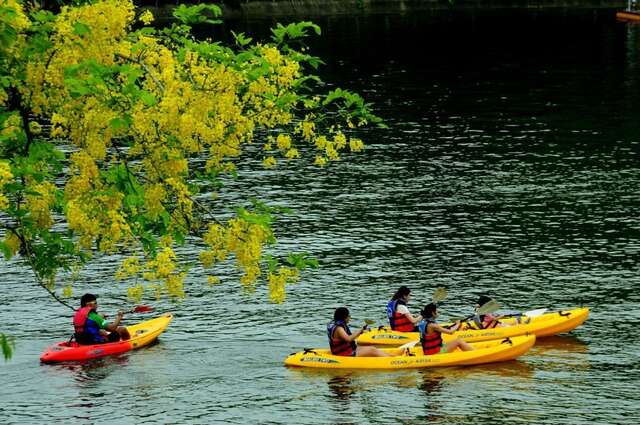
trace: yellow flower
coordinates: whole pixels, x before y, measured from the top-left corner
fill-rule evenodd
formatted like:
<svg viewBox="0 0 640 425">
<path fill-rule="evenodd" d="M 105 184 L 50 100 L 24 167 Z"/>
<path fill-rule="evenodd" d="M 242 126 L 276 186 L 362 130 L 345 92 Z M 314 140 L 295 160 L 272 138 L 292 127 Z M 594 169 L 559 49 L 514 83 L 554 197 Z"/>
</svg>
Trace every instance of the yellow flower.
<svg viewBox="0 0 640 425">
<path fill-rule="evenodd" d="M 71 286 L 69 285 L 68 285 L 64 287 L 62 292 L 62 296 L 66 298 L 71 298 L 73 295 L 73 291 Z"/>
<path fill-rule="evenodd" d="M 144 286 L 140 284 L 137 285 L 132 287 L 127 288 L 127 296 L 131 301 L 135 302 L 139 302 L 142 298 L 144 294 Z"/>
<path fill-rule="evenodd" d="M 324 157 L 319 155 L 317 155 L 315 159 L 314 164 L 319 166 L 322 167 L 326 165 L 327 161 L 328 160 Z"/>
<path fill-rule="evenodd" d="M 207 281 L 209 285 L 216 285 L 220 283 L 221 282 L 219 277 L 210 275 L 207 276 Z"/>
<path fill-rule="evenodd" d="M 154 17 L 151 11 L 149 10 L 145 10 L 139 17 L 138 19 L 146 25 L 148 25 L 152 22 L 154 21 Z"/>
<path fill-rule="evenodd" d="M 6 236 L 5 235 L 4 243 L 9 250 L 11 256 L 15 255 L 19 250 L 21 245 L 21 242 L 19 237 L 12 232 L 8 232 Z"/>
<path fill-rule="evenodd" d="M 265 158 L 262 163 L 265 168 L 272 168 L 276 166 L 276 159 L 272 156 L 268 156 L 270 157 Z"/>
<path fill-rule="evenodd" d="M 291 139 L 289 135 L 281 134 L 279 134 L 276 139 L 276 141 L 278 148 L 282 150 L 286 150 L 290 148 L 291 146 Z"/>
<path fill-rule="evenodd" d="M 355 138 L 351 138 L 349 142 L 350 150 L 353 152 L 359 152 L 363 150 L 364 148 L 364 144 L 362 140 Z"/>
</svg>

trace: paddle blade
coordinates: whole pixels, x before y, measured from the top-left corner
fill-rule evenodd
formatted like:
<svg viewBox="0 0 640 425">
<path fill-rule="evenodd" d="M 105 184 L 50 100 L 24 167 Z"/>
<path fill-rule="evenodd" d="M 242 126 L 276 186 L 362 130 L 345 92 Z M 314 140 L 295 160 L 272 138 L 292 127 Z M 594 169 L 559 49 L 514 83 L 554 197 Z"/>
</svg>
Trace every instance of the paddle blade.
<svg viewBox="0 0 640 425">
<path fill-rule="evenodd" d="M 148 306 L 144 305 L 141 305 L 137 306 L 130 311 L 133 313 L 139 313 L 150 312 L 154 310 L 153 307 Z"/>
<path fill-rule="evenodd" d="M 411 341 L 402 345 L 397 349 L 402 350 L 414 347 L 417 343 L 418 345 L 419 340 L 414 340 L 416 341 Z"/>
<path fill-rule="evenodd" d="M 435 289 L 435 290 L 432 297 L 432 302 L 437 304 L 438 303 L 442 301 L 446 298 L 448 294 L 446 289 L 443 287 L 439 287 Z"/>
<path fill-rule="evenodd" d="M 538 317 L 546 313 L 548 309 L 546 308 L 539 308 L 541 309 L 537 309 L 524 312 L 523 315 L 527 317 L 532 318 Z"/>
<path fill-rule="evenodd" d="M 481 315 L 486 314 L 492 313 L 496 311 L 501 307 L 499 303 L 496 301 L 492 299 L 483 305 L 477 310 L 477 314 Z"/>
</svg>

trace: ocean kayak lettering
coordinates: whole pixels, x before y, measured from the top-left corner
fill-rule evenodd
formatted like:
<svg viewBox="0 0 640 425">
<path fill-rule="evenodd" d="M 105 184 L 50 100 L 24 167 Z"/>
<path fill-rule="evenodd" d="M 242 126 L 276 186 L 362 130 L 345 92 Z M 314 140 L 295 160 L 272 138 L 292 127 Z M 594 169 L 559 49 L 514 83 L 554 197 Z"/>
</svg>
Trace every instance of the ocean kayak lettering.
<svg viewBox="0 0 640 425">
<path fill-rule="evenodd" d="M 385 334 L 381 335 L 374 335 L 373 334 L 372 339 L 408 339 L 408 337 L 407 336 L 388 334 Z"/>
<path fill-rule="evenodd" d="M 493 331 L 478 333 L 477 331 L 473 333 L 460 333 L 456 334 L 457 337 L 462 339 L 467 338 L 473 338 L 494 337 L 491 339 L 496 339 L 501 337 L 500 333 Z"/>
<path fill-rule="evenodd" d="M 102 349 L 96 349 L 89 351 L 87 354 L 90 356 L 96 356 L 100 355 L 105 351 Z"/>
<path fill-rule="evenodd" d="M 338 363 L 338 361 L 331 359 L 319 357 L 303 357 L 299 360 L 302 362 L 310 362 L 329 363 Z"/>
</svg>

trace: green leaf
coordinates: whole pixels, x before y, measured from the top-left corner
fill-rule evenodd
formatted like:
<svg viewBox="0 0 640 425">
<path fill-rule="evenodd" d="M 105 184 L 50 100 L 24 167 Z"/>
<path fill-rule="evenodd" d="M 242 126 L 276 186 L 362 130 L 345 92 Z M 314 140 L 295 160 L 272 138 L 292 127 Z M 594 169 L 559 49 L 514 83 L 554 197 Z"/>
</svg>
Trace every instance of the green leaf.
<svg viewBox="0 0 640 425">
<path fill-rule="evenodd" d="M 80 22 L 77 22 L 73 24 L 73 33 L 79 36 L 82 36 L 91 32 L 91 30 L 89 26 L 85 24 Z"/>
<path fill-rule="evenodd" d="M 279 23 L 278 23 L 276 28 L 270 29 L 273 35 L 272 38 L 277 44 L 286 44 L 287 40 L 295 40 L 309 36 L 308 30 L 311 29 L 318 35 L 322 34 L 319 26 L 311 22 L 306 21 L 304 22 L 292 23 L 285 26 Z"/>
<path fill-rule="evenodd" d="M 125 131 L 129 129 L 130 123 L 126 118 L 117 117 L 113 119 L 112 119 L 110 123 L 111 128 L 116 131 Z"/>
<path fill-rule="evenodd" d="M 223 21 L 211 19 L 211 17 L 218 17 L 222 16 L 222 11 L 219 6 L 211 4 L 201 4 L 194 6 L 189 6 L 182 4 L 173 10 L 173 16 L 184 24 L 189 25 L 206 23 L 213 24 L 218 24 Z"/>
<path fill-rule="evenodd" d="M 303 270 L 307 268 L 311 268 L 316 269 L 319 267 L 319 263 L 317 259 L 308 257 L 308 253 L 292 253 L 287 256 L 287 262 L 292 266 L 299 270 Z"/>
<path fill-rule="evenodd" d="M 8 260 L 12 257 L 12 254 L 10 249 L 6 244 L 5 242 L 0 241 L 0 250 L 4 255 L 5 259 Z"/>
<path fill-rule="evenodd" d="M 244 47 L 250 44 L 252 44 L 251 43 L 253 39 L 250 37 L 245 37 L 245 33 L 236 33 L 233 31 L 231 31 L 232 35 L 233 35 L 237 45 L 241 46 L 239 47 Z"/>
<path fill-rule="evenodd" d="M 140 93 L 140 100 L 147 106 L 153 106 L 157 104 L 157 101 L 154 95 L 144 90 L 143 89 Z"/>
<path fill-rule="evenodd" d="M 2 333 L 0 333 L 0 343 L 5 360 L 9 360 L 12 356 L 13 355 L 13 351 L 15 348 L 15 343 L 12 337 L 9 337 Z"/>
</svg>

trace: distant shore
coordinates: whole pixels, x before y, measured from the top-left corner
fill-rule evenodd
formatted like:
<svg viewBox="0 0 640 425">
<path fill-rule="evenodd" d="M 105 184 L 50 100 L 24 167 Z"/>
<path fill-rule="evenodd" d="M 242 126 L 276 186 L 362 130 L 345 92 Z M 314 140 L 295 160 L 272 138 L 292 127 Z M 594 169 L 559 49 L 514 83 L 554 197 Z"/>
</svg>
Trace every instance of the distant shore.
<svg viewBox="0 0 640 425">
<path fill-rule="evenodd" d="M 383 13 L 409 13 L 432 10 L 463 9 L 498 9 L 502 8 L 517 9 L 537 9 L 558 8 L 581 9 L 610 8 L 626 8 L 627 0 L 452 0 L 451 4 L 449 0 L 223 0 L 224 18 L 250 18 L 294 16 L 298 17 L 311 16 L 376 14 Z M 175 7 L 175 3 L 166 3 L 161 0 L 143 0 L 136 3 L 144 6 L 170 10 Z M 192 0 L 178 3 L 198 3 L 198 0 Z"/>
</svg>

